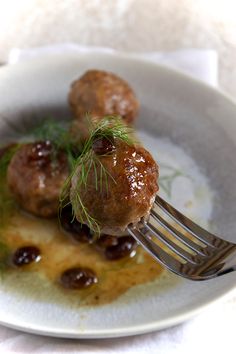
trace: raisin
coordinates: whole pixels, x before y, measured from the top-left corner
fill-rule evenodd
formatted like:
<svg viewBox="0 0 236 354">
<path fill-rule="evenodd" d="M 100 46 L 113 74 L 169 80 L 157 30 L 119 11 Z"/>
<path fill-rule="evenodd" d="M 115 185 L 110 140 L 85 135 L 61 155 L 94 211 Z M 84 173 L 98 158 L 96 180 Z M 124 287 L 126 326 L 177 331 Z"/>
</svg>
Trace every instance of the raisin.
<svg viewBox="0 0 236 354">
<path fill-rule="evenodd" d="M 68 232 L 75 241 L 79 242 L 88 243 L 92 242 L 93 238 L 89 228 L 86 224 L 82 224 L 74 218 L 73 220 L 72 208 L 71 205 L 66 206 L 68 207 L 63 208 L 60 219 L 61 225 L 64 230 Z"/>
<path fill-rule="evenodd" d="M 104 249 L 108 247 L 117 245 L 119 241 L 118 242 L 118 237 L 109 235 L 101 235 L 96 242 L 96 246 L 99 248 Z"/>
<path fill-rule="evenodd" d="M 38 262 L 41 258 L 41 253 L 38 247 L 32 246 L 27 246 L 19 248 L 15 251 L 15 252 L 12 257 L 12 262 L 15 266 L 20 267 L 29 264 L 33 262 Z"/>
<path fill-rule="evenodd" d="M 118 242 L 116 245 L 108 246 L 105 250 L 105 257 L 109 260 L 116 260 L 129 256 L 133 256 L 135 252 L 137 245 L 137 243 L 135 239 L 131 236 L 122 236 L 118 238 Z"/>
<path fill-rule="evenodd" d="M 90 269 L 88 268 L 84 268 L 76 267 L 74 268 L 70 268 L 63 272 L 60 278 L 60 282 L 62 286 L 68 289 L 81 289 L 86 288 L 94 284 L 98 281 L 96 274 Z"/>
<path fill-rule="evenodd" d="M 100 137 L 102 138 L 98 138 L 95 140 L 94 141 L 92 145 L 92 148 L 95 153 L 95 154 L 99 155 L 103 155 L 108 154 L 114 151 L 115 150 L 115 146 L 112 138 Z"/>
</svg>

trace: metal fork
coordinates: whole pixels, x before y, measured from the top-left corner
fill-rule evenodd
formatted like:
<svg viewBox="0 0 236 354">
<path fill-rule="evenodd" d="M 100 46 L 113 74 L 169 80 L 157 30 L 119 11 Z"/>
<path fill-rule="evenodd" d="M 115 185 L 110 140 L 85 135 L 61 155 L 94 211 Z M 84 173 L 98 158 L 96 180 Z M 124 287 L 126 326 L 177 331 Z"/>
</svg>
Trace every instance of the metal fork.
<svg viewBox="0 0 236 354">
<path fill-rule="evenodd" d="M 236 245 L 220 238 L 210 233 L 186 217 L 165 201 L 161 197 L 157 196 L 155 200 L 155 206 L 160 209 L 158 213 L 154 208 L 151 211 L 150 218 L 140 229 L 128 228 L 128 232 L 160 263 L 171 271 L 183 277 L 193 280 L 207 280 L 236 270 Z M 158 239 L 158 244 L 154 242 L 154 238 Z M 156 222 L 159 224 L 155 227 Z"/>
</svg>

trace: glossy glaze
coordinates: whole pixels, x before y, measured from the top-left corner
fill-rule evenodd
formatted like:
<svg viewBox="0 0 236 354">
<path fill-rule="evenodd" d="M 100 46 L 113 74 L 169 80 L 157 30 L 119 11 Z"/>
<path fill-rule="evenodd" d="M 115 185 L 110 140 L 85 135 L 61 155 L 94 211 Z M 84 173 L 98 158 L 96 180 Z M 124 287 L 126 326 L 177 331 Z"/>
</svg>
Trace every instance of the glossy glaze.
<svg viewBox="0 0 236 354">
<path fill-rule="evenodd" d="M 128 145 L 126 142 L 116 139 L 115 142 L 116 149 L 111 154 L 103 156 L 99 156 L 99 162 L 95 159 L 96 169 L 90 168 L 86 184 L 79 189 L 80 197 L 86 210 L 95 220 L 99 220 L 99 225 L 102 233 L 109 234 L 120 234 L 131 224 L 135 225 L 143 218 L 147 217 L 154 201 L 155 196 L 158 190 L 157 180 L 158 176 L 158 168 L 150 153 L 141 146 Z M 78 181 L 81 171 L 79 166 L 72 180 L 71 197 L 78 192 Z M 79 210 L 77 217 L 79 221 L 81 218 L 86 221 L 86 217 L 83 213 L 83 210 Z M 100 162 L 106 172 L 107 182 L 105 181 L 104 174 L 101 173 Z"/>
</svg>

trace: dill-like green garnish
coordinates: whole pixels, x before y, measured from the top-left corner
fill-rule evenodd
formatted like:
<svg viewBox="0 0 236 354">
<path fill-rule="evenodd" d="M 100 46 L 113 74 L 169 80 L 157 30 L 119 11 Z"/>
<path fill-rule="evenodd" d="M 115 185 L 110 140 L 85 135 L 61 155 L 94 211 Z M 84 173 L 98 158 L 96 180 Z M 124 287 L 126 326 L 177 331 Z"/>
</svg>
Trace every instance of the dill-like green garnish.
<svg viewBox="0 0 236 354">
<path fill-rule="evenodd" d="M 12 144 L 10 144 L 7 146 L 0 147 L 0 150 L 3 149 L 3 152 L 0 157 L 0 178 L 5 178 L 7 171 L 8 165 L 10 162 L 12 158 L 21 145 L 22 144 L 14 143 Z"/>
<path fill-rule="evenodd" d="M 11 146 L 9 146 L 3 154 L 0 159 L 0 231 L 2 227 L 6 222 L 15 204 L 13 199 L 7 187 L 6 182 L 7 167 L 13 156 L 19 148 L 21 144 L 14 144 Z"/>
<path fill-rule="evenodd" d="M 69 124 L 59 120 L 54 119 L 50 117 L 46 117 L 40 121 L 33 116 L 31 121 L 37 121 L 33 127 L 29 127 L 29 119 L 25 120 L 22 118 L 19 124 L 10 121 L 6 121 L 9 126 L 11 130 L 11 140 L 19 141 L 23 144 L 28 143 L 39 141 L 50 141 L 52 145 L 53 149 L 52 154 L 52 159 L 57 157 L 58 150 L 64 150 L 68 157 L 69 166 L 73 166 L 74 160 L 74 156 L 79 153 L 78 149 L 74 150 L 77 145 L 69 131 Z"/>
<path fill-rule="evenodd" d="M 12 158 L 19 148 L 25 143 L 33 141 L 45 141 L 49 140 L 52 144 L 53 148 L 52 155 L 52 160 L 54 156 L 56 161 L 57 154 L 60 149 L 66 152 L 70 168 L 73 169 L 75 160 L 74 155 L 74 145 L 68 130 L 62 122 L 54 120 L 50 118 L 46 118 L 35 127 L 24 132 L 24 137 L 21 136 L 16 127 L 15 128 L 15 133 L 18 133 L 17 137 L 20 138 L 21 143 L 14 143 L 0 148 L 0 272 L 5 269 L 7 259 L 9 251 L 7 246 L 4 242 L 4 233 L 5 227 L 9 221 L 13 213 L 16 208 L 16 204 L 8 189 L 6 178 L 8 166 Z"/>
<path fill-rule="evenodd" d="M 159 177 L 158 182 L 160 187 L 166 194 L 169 198 L 171 198 L 172 188 L 173 183 L 176 178 L 181 176 L 185 176 L 182 171 L 171 166 L 164 164 L 160 164 L 160 170 L 162 171 L 166 171 Z"/>
<path fill-rule="evenodd" d="M 6 180 L 7 168 L 9 163 L 13 156 L 19 148 L 20 144 L 12 144 L 4 150 L 3 154 L 0 158 L 0 275 L 7 266 L 7 261 L 9 253 L 9 250 L 7 246 L 4 242 L 4 229 L 9 221 L 11 216 L 15 209 L 15 203 L 7 187 Z"/>
<path fill-rule="evenodd" d="M 107 192 L 110 182 L 116 183 L 114 179 L 104 166 L 98 156 L 93 152 L 92 148 L 94 141 L 101 138 L 105 138 L 108 140 L 118 139 L 130 145 L 134 144 L 133 129 L 125 125 L 120 117 L 116 116 L 105 116 L 103 119 L 96 123 L 91 122 L 90 134 L 89 137 L 85 143 L 81 154 L 76 161 L 71 174 L 65 183 L 61 195 L 60 201 L 62 208 L 70 202 L 71 203 L 74 217 L 78 217 L 81 222 L 87 224 L 91 230 L 98 234 L 100 233 L 99 221 L 94 218 L 88 211 L 83 202 L 81 197 L 81 193 L 86 187 L 89 174 L 92 168 L 93 169 L 95 190 L 102 192 L 104 188 Z M 76 185 L 71 193 L 71 181 L 76 177 Z"/>
<path fill-rule="evenodd" d="M 28 135 L 32 136 L 33 140 L 44 141 L 50 141 L 54 149 L 54 154 L 56 158 L 58 150 L 64 150 L 67 155 L 68 159 L 69 166 L 71 169 L 74 167 L 75 159 L 75 143 L 69 131 L 63 122 L 57 121 L 50 118 L 45 118 L 40 124 L 33 129 L 28 132 Z"/>
<path fill-rule="evenodd" d="M 45 118 L 35 127 L 29 131 L 27 135 L 33 135 L 31 136 L 36 140 L 46 141 L 48 140 L 52 142 L 58 148 L 63 148 L 69 144 L 71 140 L 68 132 L 63 125 L 63 123 L 59 121 L 54 120 L 51 118 Z"/>
<path fill-rule="evenodd" d="M 124 122 L 121 117 L 117 116 L 105 116 L 104 118 L 97 123 L 92 122 L 90 130 L 90 135 L 85 145 L 83 152 L 84 152 L 87 144 L 88 148 L 86 149 L 91 148 L 93 141 L 94 143 L 95 138 L 98 139 L 103 137 L 109 140 L 109 139 L 116 138 L 121 140 L 125 142 L 130 145 L 134 144 L 134 142 L 133 129 L 124 124 Z"/>
</svg>

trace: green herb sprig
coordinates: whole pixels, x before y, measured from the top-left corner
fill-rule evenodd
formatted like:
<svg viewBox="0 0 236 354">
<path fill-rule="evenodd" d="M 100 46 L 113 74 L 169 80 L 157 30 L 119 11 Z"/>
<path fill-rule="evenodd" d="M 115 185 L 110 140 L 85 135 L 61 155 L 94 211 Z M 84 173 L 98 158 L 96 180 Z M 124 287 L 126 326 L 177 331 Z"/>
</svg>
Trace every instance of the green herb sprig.
<svg viewBox="0 0 236 354">
<path fill-rule="evenodd" d="M 52 157 L 55 156 L 55 159 L 59 150 L 63 150 L 67 155 L 69 166 L 72 170 L 75 162 L 75 143 L 68 129 L 63 122 L 57 121 L 51 118 L 46 118 L 40 122 L 38 126 L 28 132 L 28 135 L 32 137 L 34 141 L 38 140 L 39 141 L 50 141 L 54 149 L 52 153 Z"/>
<path fill-rule="evenodd" d="M 81 195 L 81 191 L 86 187 L 90 171 L 93 170 L 95 181 L 94 180 L 95 189 L 101 191 L 105 188 L 107 192 L 109 185 L 109 181 L 116 183 L 114 179 L 104 166 L 98 156 L 93 152 L 92 148 L 94 141 L 101 138 L 105 138 L 108 140 L 113 141 L 114 138 L 122 141 L 129 145 L 133 145 L 136 142 L 133 134 L 133 129 L 125 125 L 121 118 L 117 116 L 105 116 L 103 119 L 96 123 L 91 123 L 89 137 L 85 143 L 81 154 L 76 161 L 71 174 L 66 181 L 62 190 L 60 201 L 61 203 L 61 208 L 70 203 L 71 203 L 73 212 L 73 217 L 78 217 L 81 222 L 87 224 L 91 230 L 98 234 L 100 233 L 99 222 L 89 213 L 82 200 Z M 71 182 L 75 176 L 77 177 L 76 186 L 72 193 L 70 192 Z"/>
<path fill-rule="evenodd" d="M 21 144 L 14 144 L 11 146 L 9 146 L 0 158 L 0 231 L 3 224 L 4 225 L 7 219 L 8 219 L 15 204 L 13 199 L 7 187 L 6 182 L 6 178 L 7 170 L 9 163 L 16 152 L 19 148 Z"/>
<path fill-rule="evenodd" d="M 159 177 L 158 181 L 159 185 L 169 198 L 171 198 L 172 192 L 172 186 L 177 177 L 189 177 L 180 170 L 169 165 L 165 164 L 160 164 L 160 170 L 161 170 L 163 174 Z"/>
<path fill-rule="evenodd" d="M 9 253 L 9 249 L 4 240 L 4 229 L 8 222 L 15 209 L 15 203 L 7 187 L 6 182 L 7 166 L 8 168 L 9 163 L 16 152 L 19 148 L 20 144 L 13 144 L 11 145 L 3 151 L 2 155 L 0 158 L 0 275 L 2 275 L 7 265 L 7 261 Z"/>
</svg>

